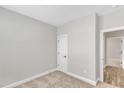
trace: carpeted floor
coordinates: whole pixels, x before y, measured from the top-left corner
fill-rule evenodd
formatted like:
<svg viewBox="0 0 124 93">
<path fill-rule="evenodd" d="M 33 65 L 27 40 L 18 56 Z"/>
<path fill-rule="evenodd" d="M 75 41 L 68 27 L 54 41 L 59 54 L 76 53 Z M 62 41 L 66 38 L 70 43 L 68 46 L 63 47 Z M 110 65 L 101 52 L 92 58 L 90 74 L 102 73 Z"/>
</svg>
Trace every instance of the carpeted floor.
<svg viewBox="0 0 124 93">
<path fill-rule="evenodd" d="M 64 73 L 59 71 L 54 71 L 56 72 L 53 72 L 44 76 L 41 77 L 31 81 L 18 86 L 15 88 L 95 88 L 93 87 L 100 88 L 114 88 L 114 87 L 105 83 L 101 83 L 100 81 L 97 85 L 98 86 L 94 86 L 92 85 L 77 79 Z"/>
</svg>

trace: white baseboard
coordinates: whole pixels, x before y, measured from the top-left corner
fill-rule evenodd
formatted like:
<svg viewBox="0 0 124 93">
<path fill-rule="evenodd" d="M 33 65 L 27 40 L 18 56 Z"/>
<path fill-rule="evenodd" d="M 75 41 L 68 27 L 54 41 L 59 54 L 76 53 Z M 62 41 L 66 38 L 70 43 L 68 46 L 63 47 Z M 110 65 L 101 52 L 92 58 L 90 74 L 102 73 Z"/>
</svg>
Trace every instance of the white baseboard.
<svg viewBox="0 0 124 93">
<path fill-rule="evenodd" d="M 93 81 L 86 78 L 80 76 L 72 73 L 70 72 L 63 72 L 71 76 L 81 80 L 95 86 L 97 85 L 97 81 Z"/>
<path fill-rule="evenodd" d="M 45 75 L 55 71 L 60 70 L 56 68 L 54 69 L 52 69 L 37 75 L 30 77 L 20 81 L 15 82 L 11 84 L 5 86 L 2 88 L 12 88 L 22 84 L 30 81 Z M 72 73 L 70 72 L 63 72 L 71 76 L 81 80 L 88 83 L 93 85 L 96 86 L 97 82 L 98 81 L 93 81 L 86 78 L 80 76 Z"/>
<path fill-rule="evenodd" d="M 3 87 L 4 88 L 12 88 L 22 84 L 30 81 L 45 75 L 55 71 L 58 70 L 56 68 L 54 69 L 49 70 L 37 75 L 27 78 L 23 80 L 19 81 L 13 83 Z"/>
</svg>

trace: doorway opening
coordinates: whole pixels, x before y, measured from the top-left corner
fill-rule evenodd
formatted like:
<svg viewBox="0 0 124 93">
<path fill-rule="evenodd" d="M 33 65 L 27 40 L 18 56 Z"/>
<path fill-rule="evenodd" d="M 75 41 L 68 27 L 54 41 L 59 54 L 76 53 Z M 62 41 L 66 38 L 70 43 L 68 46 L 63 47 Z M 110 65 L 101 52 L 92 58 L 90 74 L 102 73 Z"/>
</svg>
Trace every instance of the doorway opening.
<svg viewBox="0 0 124 93">
<path fill-rule="evenodd" d="M 101 51 L 100 66 L 100 77 L 101 81 L 105 82 L 106 83 L 110 84 L 114 86 L 120 87 L 124 87 L 124 30 L 123 28 L 119 29 L 121 28 L 116 29 L 118 28 L 114 29 L 111 29 L 102 31 L 101 34 Z"/>
</svg>

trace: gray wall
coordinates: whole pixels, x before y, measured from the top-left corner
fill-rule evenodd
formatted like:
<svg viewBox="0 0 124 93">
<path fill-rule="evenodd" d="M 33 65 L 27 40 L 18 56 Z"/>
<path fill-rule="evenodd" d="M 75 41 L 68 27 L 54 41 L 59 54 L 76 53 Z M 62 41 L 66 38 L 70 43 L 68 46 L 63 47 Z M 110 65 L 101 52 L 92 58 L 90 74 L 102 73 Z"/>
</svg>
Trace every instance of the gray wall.
<svg viewBox="0 0 124 93">
<path fill-rule="evenodd" d="M 120 10 L 107 14 L 100 17 L 100 29 L 105 29 L 114 28 L 122 26 L 124 26 L 124 19 L 123 21 L 124 17 L 124 9 L 118 9 Z"/>
<path fill-rule="evenodd" d="M 1 85 L 5 85 L 24 79 L 41 73 L 42 72 L 49 70 L 53 68 L 56 68 L 56 28 L 52 26 L 47 24 L 30 18 L 7 10 L 2 8 L 0 8 L 0 83 Z"/>
<path fill-rule="evenodd" d="M 68 67 L 68 71 L 72 73 L 76 74 L 83 77 L 87 78 L 91 80 L 96 81 L 96 75 L 97 77 L 96 69 L 97 71 L 96 62 L 98 57 L 95 56 L 97 56 L 95 52 L 99 53 L 96 50 L 96 20 L 96 16 L 97 15 L 93 14 L 86 17 L 81 18 L 77 20 L 74 20 L 58 28 L 58 35 L 64 34 L 68 34 L 69 40 L 69 46 L 68 50 L 69 54 Z"/>
<path fill-rule="evenodd" d="M 121 56 L 120 52 L 121 50 L 121 38 L 107 38 L 106 41 L 106 55 L 107 61 L 106 59 L 106 64 L 112 64 L 112 61 L 114 65 L 114 62 L 119 62 L 120 64 Z"/>
</svg>

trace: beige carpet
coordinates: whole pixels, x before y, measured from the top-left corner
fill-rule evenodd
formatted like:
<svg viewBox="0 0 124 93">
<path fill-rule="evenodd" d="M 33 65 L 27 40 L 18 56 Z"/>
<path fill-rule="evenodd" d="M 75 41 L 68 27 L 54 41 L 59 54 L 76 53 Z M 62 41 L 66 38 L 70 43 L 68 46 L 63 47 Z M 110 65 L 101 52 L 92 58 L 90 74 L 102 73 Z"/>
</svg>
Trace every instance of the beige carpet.
<svg viewBox="0 0 124 93">
<path fill-rule="evenodd" d="M 34 80 L 18 86 L 15 88 L 92 88 L 96 86 L 94 86 L 87 83 L 77 79 L 64 73 L 59 71 L 56 71 L 51 73 L 41 77 Z M 105 83 L 101 83 L 99 82 L 97 86 L 95 87 L 98 88 L 105 88 L 105 87 L 109 88 L 113 88 L 114 87 Z"/>
</svg>

